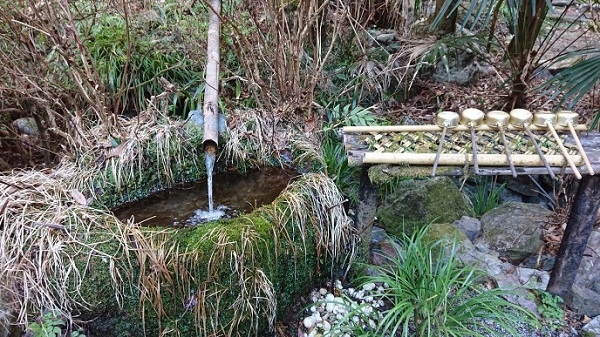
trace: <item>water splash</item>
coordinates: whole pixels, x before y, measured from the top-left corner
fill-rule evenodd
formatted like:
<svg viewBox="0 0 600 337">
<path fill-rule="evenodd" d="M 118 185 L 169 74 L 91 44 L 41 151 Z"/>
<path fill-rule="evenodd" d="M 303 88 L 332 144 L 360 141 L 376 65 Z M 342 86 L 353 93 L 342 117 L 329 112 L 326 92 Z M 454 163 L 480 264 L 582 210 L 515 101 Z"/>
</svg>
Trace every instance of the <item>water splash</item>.
<svg viewBox="0 0 600 337">
<path fill-rule="evenodd" d="M 206 150 L 205 155 L 205 161 L 207 177 L 208 201 L 208 212 L 211 213 L 214 211 L 213 196 L 213 174 L 214 166 L 216 159 L 216 154 Z"/>
<path fill-rule="evenodd" d="M 194 215 L 190 218 L 186 220 L 185 225 L 196 225 L 219 219 L 225 217 L 229 208 L 223 205 L 219 205 L 215 210 L 207 211 L 199 209 L 195 210 Z"/>
</svg>

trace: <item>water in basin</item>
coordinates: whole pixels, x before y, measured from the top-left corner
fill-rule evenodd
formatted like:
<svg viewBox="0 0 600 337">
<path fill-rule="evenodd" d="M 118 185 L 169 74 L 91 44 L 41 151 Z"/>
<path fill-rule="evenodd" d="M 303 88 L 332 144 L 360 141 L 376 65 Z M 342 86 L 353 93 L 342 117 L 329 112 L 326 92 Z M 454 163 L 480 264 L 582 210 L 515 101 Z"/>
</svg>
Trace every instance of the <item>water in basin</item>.
<svg viewBox="0 0 600 337">
<path fill-rule="evenodd" d="M 266 168 L 259 170 L 252 170 L 245 174 L 233 173 L 224 173 L 213 175 L 213 195 L 215 206 L 211 213 L 209 209 L 207 191 L 207 181 L 186 184 L 176 188 L 154 194 L 142 200 L 125 204 L 112 211 L 118 218 L 125 221 L 133 217 L 134 221 L 149 226 L 184 226 L 195 225 L 216 219 L 222 216 L 230 217 L 249 212 L 256 208 L 273 201 L 288 184 L 293 177 L 297 175 L 294 171 L 271 168 Z"/>
</svg>

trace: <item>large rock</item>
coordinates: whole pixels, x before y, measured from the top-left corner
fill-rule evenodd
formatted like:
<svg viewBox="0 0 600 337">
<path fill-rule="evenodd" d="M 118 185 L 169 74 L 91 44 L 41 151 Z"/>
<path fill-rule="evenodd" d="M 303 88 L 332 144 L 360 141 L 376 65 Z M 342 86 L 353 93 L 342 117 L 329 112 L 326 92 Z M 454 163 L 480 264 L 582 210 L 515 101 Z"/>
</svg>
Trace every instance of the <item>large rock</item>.
<svg viewBox="0 0 600 337">
<path fill-rule="evenodd" d="M 600 293 L 600 268 L 597 266 L 600 266 L 600 230 L 594 230 L 591 234 L 588 240 L 588 244 L 576 277 L 576 283 L 582 286 L 590 289 L 596 292 Z"/>
<path fill-rule="evenodd" d="M 600 268 L 597 267 L 600 263 L 600 230 L 595 230 L 591 234 L 580 266 L 578 270 L 575 283 L 567 299 L 567 305 L 576 312 L 582 314 L 592 317 L 600 315 Z"/>
<path fill-rule="evenodd" d="M 554 213 L 538 205 L 515 202 L 509 202 L 499 206 L 483 215 L 481 219 L 482 231 L 481 236 L 476 240 L 476 244 L 483 244 L 487 246 L 491 249 L 499 252 L 501 258 L 504 258 L 512 262 L 517 263 L 534 254 L 538 253 L 543 244 L 542 238 L 543 228 L 549 218 Z"/>
<path fill-rule="evenodd" d="M 583 336 L 595 337 L 600 337 L 600 316 L 593 318 L 590 322 L 589 322 L 582 328 L 582 332 L 588 334 Z"/>
<path fill-rule="evenodd" d="M 381 206 L 378 210 L 378 218 L 382 227 L 391 235 L 399 236 L 404 232 L 411 232 L 413 228 L 431 223 L 451 223 L 463 216 L 474 216 L 473 209 L 469 201 L 465 196 L 453 183 L 448 177 L 437 177 L 424 180 L 412 179 L 403 181 L 398 184 L 392 192 L 385 196 Z"/>
</svg>

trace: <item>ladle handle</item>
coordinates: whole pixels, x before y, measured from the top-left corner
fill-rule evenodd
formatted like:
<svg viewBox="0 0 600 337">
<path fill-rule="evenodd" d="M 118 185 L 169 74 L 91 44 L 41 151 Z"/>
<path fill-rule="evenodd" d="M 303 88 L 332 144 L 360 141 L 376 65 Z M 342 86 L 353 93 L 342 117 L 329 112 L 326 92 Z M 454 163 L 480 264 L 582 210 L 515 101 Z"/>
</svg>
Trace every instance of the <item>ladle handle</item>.
<svg viewBox="0 0 600 337">
<path fill-rule="evenodd" d="M 473 157 L 473 161 L 474 173 L 479 176 L 479 169 L 477 155 L 477 145 L 475 132 L 475 128 L 472 124 L 470 128 L 471 136 L 472 147 Z"/>
<path fill-rule="evenodd" d="M 568 152 L 562 143 L 552 124 L 550 123 L 546 123 L 547 126 L 551 132 L 557 143 L 565 159 L 572 169 L 577 179 L 582 179 L 582 175 L 581 174 L 578 170 L 576 165 L 572 161 Z"/>
<path fill-rule="evenodd" d="M 435 177 L 436 172 L 440 156 L 443 148 L 443 144 L 445 139 L 447 128 L 446 126 L 443 126 L 443 128 L 441 136 L 439 140 L 437 153 L 434 161 L 431 176 Z"/>
<path fill-rule="evenodd" d="M 498 124 L 498 126 L 503 143 L 505 148 L 505 152 L 512 174 L 513 178 L 517 178 L 517 173 L 514 166 L 512 159 L 510 150 L 509 145 L 506 139 L 503 128 L 501 124 Z"/>
<path fill-rule="evenodd" d="M 576 145 L 578 149 L 587 168 L 590 175 L 594 175 L 594 171 L 591 165 L 579 139 L 571 122 L 567 122 L 568 126 L 571 133 L 575 141 Z"/>
<path fill-rule="evenodd" d="M 535 136 L 531 131 L 529 125 L 526 124 L 524 127 L 527 134 L 530 138 L 536 149 L 549 174 L 553 180 L 556 180 L 556 177 L 553 171 L 541 149 L 538 144 L 535 138 Z"/>
</svg>

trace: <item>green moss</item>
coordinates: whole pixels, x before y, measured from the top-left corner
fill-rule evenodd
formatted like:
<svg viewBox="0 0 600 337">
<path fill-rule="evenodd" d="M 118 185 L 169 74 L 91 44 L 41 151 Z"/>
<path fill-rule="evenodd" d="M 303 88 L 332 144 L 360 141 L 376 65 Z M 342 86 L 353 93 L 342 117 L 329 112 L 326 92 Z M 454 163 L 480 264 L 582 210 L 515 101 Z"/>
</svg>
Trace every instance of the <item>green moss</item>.
<svg viewBox="0 0 600 337">
<path fill-rule="evenodd" d="M 106 263 L 101 258 L 93 259 L 90 264 L 94 273 L 90 273 L 83 291 L 88 296 L 95 297 L 94 311 L 101 314 L 95 326 L 114 326 L 114 331 L 102 333 L 106 336 L 136 336 L 144 323 L 143 330 L 150 335 L 158 335 L 160 331 L 174 331 L 164 336 L 201 336 L 204 329 L 208 332 L 224 331 L 232 327 L 241 335 L 247 335 L 253 331 L 247 316 L 239 323 L 234 322 L 240 288 L 239 268 L 246 268 L 244 277 L 253 278 L 261 270 L 270 282 L 277 299 L 277 314 L 282 315 L 287 308 L 295 303 L 298 294 L 305 291 L 313 284 L 320 281 L 319 264 L 327 261 L 319 261 L 315 248 L 315 231 L 307 231 L 308 236 L 302 237 L 299 229 L 292 223 L 278 224 L 272 217 L 277 206 L 270 205 L 261 208 L 248 215 L 236 218 L 216 221 L 201 226 L 179 229 L 146 229 L 147 237 L 158 235 L 165 252 L 172 248 L 177 248 L 166 266 L 169 270 L 165 271 L 153 261 L 147 260 L 144 266 L 140 266 L 133 255 L 136 280 L 144 269 L 146 275 L 164 272 L 163 277 L 151 279 L 161 281 L 160 299 L 162 310 L 160 316 L 153 303 L 157 298 L 140 301 L 140 293 L 134 286 L 126 297 L 123 311 L 115 310 L 118 306 L 115 300 Z M 187 310 L 183 303 L 194 294 L 206 290 L 205 315 L 208 320 L 218 317 L 219 327 L 203 326 L 197 307 Z M 267 304 L 261 300 L 258 304 L 259 335 L 267 333 Z M 102 248 L 109 251 L 118 249 L 118 245 L 109 242 Z M 143 320 L 136 315 L 140 312 L 140 304 L 144 305 Z M 141 284 L 150 284 L 141 277 Z M 91 239 L 103 240 L 99 236 Z"/>
<path fill-rule="evenodd" d="M 382 204 L 378 211 L 378 217 L 382 225 L 390 235 L 400 236 L 404 233 L 411 233 L 414 228 L 434 223 L 450 223 L 460 218 L 464 215 L 475 216 L 472 208 L 463 194 L 448 177 L 436 177 L 425 180 L 416 180 L 412 179 L 400 182 L 392 192 L 384 197 Z"/>
</svg>

